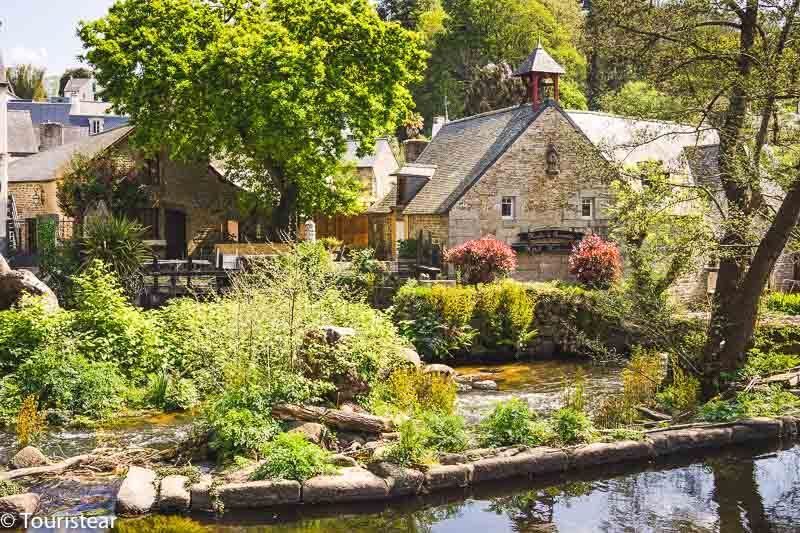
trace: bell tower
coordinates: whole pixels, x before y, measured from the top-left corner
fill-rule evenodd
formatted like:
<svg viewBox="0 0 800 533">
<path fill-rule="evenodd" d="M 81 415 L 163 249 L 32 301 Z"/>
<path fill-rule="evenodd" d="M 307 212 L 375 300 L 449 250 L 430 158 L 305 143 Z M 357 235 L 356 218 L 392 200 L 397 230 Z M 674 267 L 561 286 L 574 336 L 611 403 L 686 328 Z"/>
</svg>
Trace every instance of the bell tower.
<svg viewBox="0 0 800 533">
<path fill-rule="evenodd" d="M 545 101 L 552 100 L 559 104 L 559 77 L 567 71 L 551 57 L 539 42 L 536 49 L 528 56 L 513 74 L 513 76 L 522 78 L 526 86 L 528 95 L 534 110 L 538 109 Z"/>
</svg>

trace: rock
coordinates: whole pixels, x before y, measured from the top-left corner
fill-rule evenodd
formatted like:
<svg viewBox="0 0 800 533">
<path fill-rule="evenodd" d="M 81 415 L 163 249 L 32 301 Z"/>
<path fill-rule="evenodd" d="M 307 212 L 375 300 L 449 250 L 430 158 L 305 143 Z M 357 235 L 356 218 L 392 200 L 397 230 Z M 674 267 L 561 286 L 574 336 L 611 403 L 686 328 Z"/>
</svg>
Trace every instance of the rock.
<svg viewBox="0 0 800 533">
<path fill-rule="evenodd" d="M 782 424 L 780 420 L 765 418 L 753 418 L 739 421 L 733 427 L 733 435 L 732 439 L 733 443 L 738 443 L 766 439 L 774 439 L 779 437 L 782 431 Z"/>
<path fill-rule="evenodd" d="M 648 459 L 654 455 L 653 445 L 645 441 L 622 441 L 610 443 L 595 443 L 578 447 L 570 452 L 570 462 L 573 467 L 581 469 L 601 465 Z"/>
<path fill-rule="evenodd" d="M 469 486 L 472 481 L 473 473 L 473 465 L 469 464 L 463 464 L 461 465 L 449 465 L 432 467 L 426 472 L 424 485 L 427 492 L 432 492 L 438 490 L 457 488 L 463 488 Z"/>
<path fill-rule="evenodd" d="M 648 434 L 648 441 L 652 442 L 656 455 L 662 456 L 689 450 L 714 447 L 719 448 L 731 443 L 733 430 L 724 426 L 717 428 L 693 428 L 672 430 Z"/>
<path fill-rule="evenodd" d="M 115 504 L 116 513 L 120 515 L 137 515 L 149 513 L 155 505 L 156 499 L 156 489 L 155 485 L 156 477 L 156 473 L 152 470 L 135 466 L 131 466 L 118 491 L 116 505 Z"/>
<path fill-rule="evenodd" d="M 312 422 L 301 422 L 297 421 L 289 424 L 289 433 L 298 433 L 303 435 L 311 442 L 315 444 L 321 444 L 327 432 L 327 430 L 325 426 L 321 424 Z"/>
<path fill-rule="evenodd" d="M 347 448 L 346 451 L 349 452 L 356 452 L 362 448 L 363 446 L 364 445 L 357 441 L 353 441 Z"/>
<path fill-rule="evenodd" d="M 223 476 L 226 483 L 242 483 L 250 480 L 253 474 L 263 463 L 263 461 L 258 461 L 249 464 L 240 469 L 228 472 Z"/>
<path fill-rule="evenodd" d="M 45 283 L 40 280 L 31 272 L 27 270 L 11 270 L 4 258 L 0 255 L 0 310 L 6 310 L 11 308 L 21 300 L 23 294 L 27 293 L 33 296 L 41 296 L 43 300 L 45 310 L 49 312 L 56 312 L 59 308 L 58 300 L 55 294 Z"/>
<path fill-rule="evenodd" d="M 213 482 L 213 477 L 207 474 L 201 477 L 199 481 L 190 487 L 190 507 L 192 511 L 203 512 L 208 512 L 213 511 L 213 503 L 211 493 L 211 489 Z"/>
<path fill-rule="evenodd" d="M 564 471 L 568 465 L 568 457 L 565 452 L 552 448 L 535 448 L 535 449 L 509 457 L 497 457 L 482 459 L 473 463 L 473 483 L 511 478 L 521 476 L 538 475 Z"/>
<path fill-rule="evenodd" d="M 468 392 L 473 390 L 473 388 L 471 384 L 466 382 L 457 382 L 456 384 L 457 392 L 463 393 L 464 392 Z"/>
<path fill-rule="evenodd" d="M 0 498 L 0 515 L 3 519 L 0 523 L 0 527 L 5 529 L 20 528 L 25 524 L 25 516 L 32 515 L 38 510 L 40 503 L 40 495 L 32 493 L 24 493 Z M 5 517 L 11 517 L 12 520 Z"/>
<path fill-rule="evenodd" d="M 473 388 L 477 390 L 486 390 L 493 391 L 498 389 L 498 386 L 496 382 L 491 380 L 484 380 L 482 381 L 477 381 L 472 384 Z"/>
<path fill-rule="evenodd" d="M 349 337 L 355 336 L 356 332 L 353 328 L 340 327 L 334 326 L 322 326 L 320 329 L 324 332 L 326 341 L 329 344 L 333 345 Z"/>
<path fill-rule="evenodd" d="M 381 478 L 366 470 L 358 468 L 347 468 L 342 470 L 341 475 L 320 476 L 307 480 L 303 486 L 303 500 L 305 504 L 355 502 L 359 501 L 380 500 L 388 498 L 389 490 L 387 483 Z"/>
<path fill-rule="evenodd" d="M 414 350 L 410 348 L 403 348 L 400 352 L 400 356 L 403 360 L 417 368 L 422 367 L 422 362 L 420 357 L 418 353 Z"/>
<path fill-rule="evenodd" d="M 10 463 L 14 469 L 26 468 L 39 466 L 43 466 L 49 464 L 48 458 L 37 448 L 32 446 L 27 446 L 15 454 Z"/>
<path fill-rule="evenodd" d="M 783 435 L 787 437 L 793 437 L 797 435 L 800 428 L 798 428 L 798 418 L 791 416 L 784 416 L 779 418 L 781 419 L 783 430 Z"/>
<path fill-rule="evenodd" d="M 190 502 L 190 492 L 187 486 L 189 482 L 188 477 L 179 475 L 171 475 L 163 478 L 161 482 L 158 507 L 162 513 L 182 513 L 189 510 Z"/>
<path fill-rule="evenodd" d="M 455 453 L 444 453 L 439 455 L 439 463 L 443 465 L 450 465 L 463 464 L 468 462 L 469 460 L 465 454 Z"/>
<path fill-rule="evenodd" d="M 424 367 L 423 372 L 427 374 L 430 373 L 436 374 L 440 374 L 451 378 L 455 376 L 456 372 L 452 367 L 446 365 L 440 364 L 429 364 Z"/>
<path fill-rule="evenodd" d="M 425 480 L 425 475 L 420 471 L 395 465 L 391 463 L 383 462 L 369 464 L 368 468 L 372 473 L 385 479 L 388 486 L 390 496 L 395 497 L 414 495 L 419 493 Z"/>
<path fill-rule="evenodd" d="M 341 467 L 358 467 L 358 462 L 354 458 L 340 454 L 330 456 L 327 462 L 333 465 Z"/>
<path fill-rule="evenodd" d="M 257 509 L 265 507 L 300 503 L 301 487 L 297 481 L 255 481 L 240 483 L 225 484 L 218 487 L 218 496 L 226 510 L 231 509 Z"/>
<path fill-rule="evenodd" d="M 370 412 L 359 405 L 351 401 L 347 401 L 342 403 L 339 408 L 342 411 L 351 413 L 368 414 Z"/>
</svg>

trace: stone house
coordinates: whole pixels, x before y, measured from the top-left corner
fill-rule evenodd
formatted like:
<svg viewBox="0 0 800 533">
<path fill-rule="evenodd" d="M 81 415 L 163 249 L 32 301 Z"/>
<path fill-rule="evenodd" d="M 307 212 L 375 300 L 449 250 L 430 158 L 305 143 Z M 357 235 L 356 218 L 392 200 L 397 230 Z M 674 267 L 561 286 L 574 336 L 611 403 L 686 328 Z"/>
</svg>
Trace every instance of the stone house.
<svg viewBox="0 0 800 533">
<path fill-rule="evenodd" d="M 92 158 L 107 154 L 128 159 L 136 179 L 145 185 L 147 201 L 126 215 L 140 221 L 147 229 L 146 241 L 161 258 L 211 257 L 214 245 L 227 239 L 237 226 L 237 201 L 238 187 L 227 181 L 218 166 L 211 163 L 181 163 L 171 160 L 165 154 L 149 159 L 144 159 L 130 147 L 128 140 L 132 127 L 124 126 L 109 130 L 14 161 L 9 167 L 9 184 L 10 198 L 15 207 L 17 216 L 17 231 L 24 231 L 20 223 L 44 216 L 64 218 L 56 197 L 58 182 L 76 154 Z"/>
<path fill-rule="evenodd" d="M 607 234 L 609 222 L 607 207 L 612 199 L 608 181 L 609 160 L 629 164 L 647 161 L 661 161 L 675 175 L 694 180 L 685 150 L 698 146 L 715 145 L 719 141 L 715 132 L 698 132 L 692 127 L 671 123 L 636 120 L 602 113 L 566 110 L 560 107 L 558 81 L 564 71 L 540 45 L 515 72 L 528 86 L 529 103 L 445 123 L 420 155 L 395 172 L 397 183 L 369 212 L 370 244 L 386 257 L 397 258 L 397 241 L 418 236 L 420 231 L 429 232 L 434 242 L 449 248 L 489 234 L 506 242 L 518 252 L 518 268 L 515 278 L 534 281 L 569 279 L 568 256 L 572 246 L 588 233 Z"/>
<path fill-rule="evenodd" d="M 346 151 L 343 159 L 345 163 L 354 165 L 362 186 L 363 193 L 361 199 L 364 209 L 368 208 L 380 199 L 387 195 L 395 180 L 393 173 L 398 168 L 398 163 L 388 138 L 379 138 L 371 151 L 363 156 L 359 156 L 358 144 L 352 140 L 348 140 Z M 335 237 L 348 246 L 363 247 L 368 246 L 368 218 L 366 214 L 351 216 L 315 217 L 317 238 L 330 237 Z"/>
</svg>

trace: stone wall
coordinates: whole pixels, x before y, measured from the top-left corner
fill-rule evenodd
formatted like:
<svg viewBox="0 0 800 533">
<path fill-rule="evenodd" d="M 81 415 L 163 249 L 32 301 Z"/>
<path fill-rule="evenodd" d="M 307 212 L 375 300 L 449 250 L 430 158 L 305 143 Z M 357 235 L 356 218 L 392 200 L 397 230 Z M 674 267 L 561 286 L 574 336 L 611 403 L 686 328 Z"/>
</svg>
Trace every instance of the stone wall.
<svg viewBox="0 0 800 533">
<path fill-rule="evenodd" d="M 430 231 L 433 244 L 447 245 L 449 232 L 448 217 L 445 215 L 410 215 L 406 217 L 407 223 L 407 238 L 412 239 L 418 238 L 420 230 L 426 233 Z"/>
<path fill-rule="evenodd" d="M 52 214 L 62 215 L 61 211 L 58 205 L 56 194 L 57 187 L 55 181 L 49 182 L 13 182 L 9 183 L 9 192 L 14 198 L 17 208 L 18 217 L 21 219 L 34 218 L 41 215 Z"/>
<path fill-rule="evenodd" d="M 537 253 L 519 252 L 517 255 L 517 261 L 518 265 L 513 277 L 518 280 L 523 281 L 542 281 L 565 280 L 574 280 L 574 276 L 569 273 L 569 253 Z"/>
<path fill-rule="evenodd" d="M 549 108 L 498 160 L 484 175 L 454 206 L 449 215 L 449 246 L 454 246 L 475 238 L 491 235 L 510 244 L 518 241 L 518 234 L 533 229 L 554 228 L 575 229 L 585 231 L 595 227 L 599 232 L 609 223 L 605 210 L 610 200 L 610 192 L 595 173 L 603 163 L 591 146 L 556 109 Z M 501 202 L 503 197 L 513 197 L 515 202 L 513 219 L 508 220 L 501 218 Z M 551 146 L 555 148 L 559 161 L 557 174 L 548 171 L 547 156 Z M 581 218 L 580 209 L 583 198 L 593 200 L 594 218 Z M 551 270 L 553 266 L 544 264 L 540 269 Z M 531 271 L 541 267 L 531 266 Z"/>
</svg>

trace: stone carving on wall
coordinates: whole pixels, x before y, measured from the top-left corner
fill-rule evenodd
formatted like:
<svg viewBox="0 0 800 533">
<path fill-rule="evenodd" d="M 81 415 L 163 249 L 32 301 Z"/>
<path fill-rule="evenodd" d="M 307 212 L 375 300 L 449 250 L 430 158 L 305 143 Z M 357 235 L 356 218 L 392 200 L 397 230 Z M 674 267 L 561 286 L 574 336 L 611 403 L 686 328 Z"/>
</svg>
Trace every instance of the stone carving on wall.
<svg viewBox="0 0 800 533">
<path fill-rule="evenodd" d="M 556 175 L 560 174 L 560 157 L 556 148 L 553 144 L 550 144 L 547 149 L 546 157 L 547 167 L 547 175 Z"/>
</svg>

